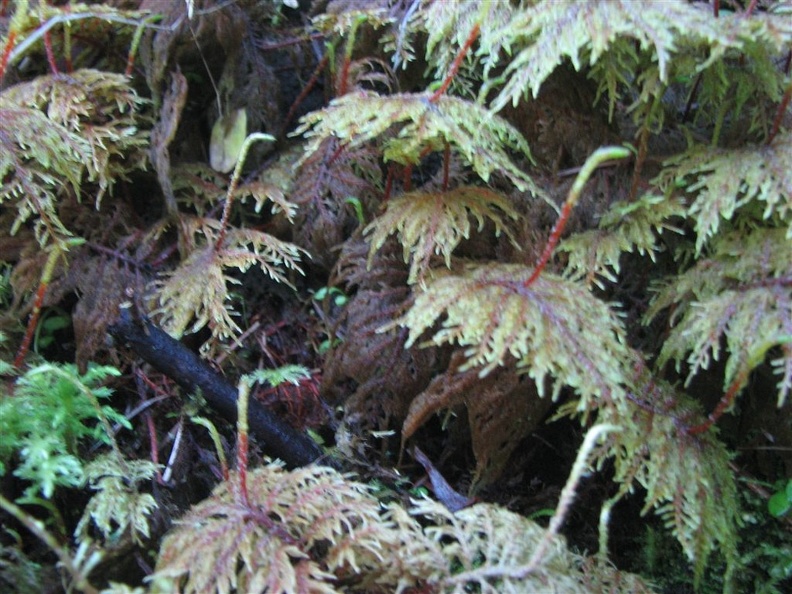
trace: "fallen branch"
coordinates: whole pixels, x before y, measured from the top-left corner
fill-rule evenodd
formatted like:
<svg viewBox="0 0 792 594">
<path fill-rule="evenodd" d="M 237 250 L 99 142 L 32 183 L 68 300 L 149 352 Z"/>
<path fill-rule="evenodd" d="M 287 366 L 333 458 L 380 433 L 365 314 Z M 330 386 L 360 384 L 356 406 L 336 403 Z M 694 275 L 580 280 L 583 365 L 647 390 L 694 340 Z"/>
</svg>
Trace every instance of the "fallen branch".
<svg viewBox="0 0 792 594">
<path fill-rule="evenodd" d="M 174 380 L 184 389 L 190 391 L 199 390 L 207 403 L 230 422 L 235 423 L 237 419 L 237 389 L 218 375 L 192 351 L 147 320 L 134 320 L 128 309 L 122 308 L 119 318 L 108 330 L 115 340 L 128 346 L 138 355 L 158 370 Z M 255 438 L 263 442 L 265 450 L 284 461 L 290 467 L 304 466 L 317 461 L 324 455 L 323 451 L 310 437 L 297 431 L 263 407 L 259 401 L 251 400 L 248 415 L 250 432 Z"/>
</svg>

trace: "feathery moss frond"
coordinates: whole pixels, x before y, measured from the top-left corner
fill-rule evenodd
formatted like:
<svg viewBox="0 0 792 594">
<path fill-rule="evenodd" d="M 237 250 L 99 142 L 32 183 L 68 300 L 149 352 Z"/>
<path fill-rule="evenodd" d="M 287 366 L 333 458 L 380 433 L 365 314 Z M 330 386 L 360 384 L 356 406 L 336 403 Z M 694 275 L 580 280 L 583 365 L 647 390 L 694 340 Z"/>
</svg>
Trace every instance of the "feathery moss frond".
<svg viewBox="0 0 792 594">
<path fill-rule="evenodd" d="M 431 103 L 429 93 L 415 94 L 399 94 L 383 97 L 374 93 L 362 91 L 345 95 L 335 100 L 325 109 L 309 114 L 302 119 L 302 124 L 295 134 L 304 133 L 310 139 L 306 149 L 307 156 L 317 151 L 325 138 L 336 137 L 346 145 L 353 147 L 382 138 L 384 159 L 406 165 L 419 163 L 426 149 L 442 151 L 447 144 L 453 147 L 486 183 L 494 171 L 506 176 L 517 188 L 542 196 L 543 192 L 530 177 L 515 164 L 509 155 L 510 150 L 529 158 L 530 150 L 527 142 L 517 129 L 479 104 L 444 95 Z"/>
<path fill-rule="evenodd" d="M 451 253 L 461 241 L 470 237 L 471 227 L 470 217 L 477 219 L 479 231 L 484 227 L 485 218 L 494 222 L 496 236 L 504 231 L 518 248 L 514 239 L 504 220 L 504 215 L 516 220 L 519 216 L 505 197 L 488 189 L 470 186 L 465 186 L 444 192 L 411 192 L 389 201 L 386 212 L 377 218 L 363 231 L 370 234 L 371 246 L 367 263 L 370 268 L 375 252 L 382 247 L 389 235 L 396 232 L 403 247 L 404 261 L 409 262 L 412 255 L 408 283 L 422 282 L 433 255 L 443 254 L 446 265 L 451 268 Z"/>
<path fill-rule="evenodd" d="M 149 538 L 149 516 L 158 506 L 152 494 L 138 492 L 138 483 L 151 480 L 157 472 L 157 465 L 147 460 L 121 460 L 114 452 L 96 458 L 85 467 L 85 476 L 92 489 L 97 491 L 85 507 L 82 517 L 75 530 L 75 535 L 82 540 L 86 538 L 89 526 L 93 524 L 99 529 L 105 539 L 116 541 L 129 529 L 131 537 L 137 544 L 143 545 L 143 538 Z"/>
<path fill-rule="evenodd" d="M 675 219 L 680 219 L 686 215 L 686 208 L 681 199 L 664 197 L 654 194 L 647 194 L 637 201 L 632 203 L 618 202 L 613 204 L 600 220 L 599 229 L 576 234 L 565 240 L 558 246 L 557 251 L 567 253 L 566 276 L 576 280 L 585 278 L 601 287 L 600 277 L 610 282 L 615 282 L 620 270 L 619 258 L 624 252 L 648 254 L 653 261 L 657 250 L 657 234 L 665 230 L 680 232 L 673 224 Z"/>
<path fill-rule="evenodd" d="M 71 235 L 58 218 L 58 197 L 63 181 L 67 181 L 78 196 L 83 178 L 98 183 L 99 189 L 95 198 L 97 205 L 106 191 L 126 172 L 142 166 L 145 135 L 138 130 L 136 111 L 144 101 L 136 95 L 126 78 L 120 75 L 89 70 L 79 70 L 68 76 L 42 76 L 31 82 L 17 85 L 0 93 L 0 181 L 0 203 L 10 199 L 17 199 L 17 214 L 13 231 L 31 217 L 36 217 L 36 230 L 41 243 Z"/>
<path fill-rule="evenodd" d="M 243 272 L 256 265 L 273 280 L 292 286 L 284 274 L 287 269 L 302 272 L 298 263 L 303 252 L 299 247 L 262 232 L 251 229 L 228 228 L 224 247 L 218 251 L 214 249 L 214 243 L 222 227 L 218 220 L 198 216 L 189 228 L 203 236 L 199 243 L 195 238 L 185 237 L 189 253 L 177 269 L 165 274 L 156 283 L 158 306 L 155 312 L 162 316 L 162 326 L 174 336 L 180 336 L 186 331 L 192 333 L 208 325 L 215 340 L 231 338 L 242 331 L 233 320 L 234 311 L 229 302 L 229 293 L 227 285 L 239 282 L 223 272 L 229 268 L 236 268 Z"/>
<path fill-rule="evenodd" d="M 46 363 L 30 369 L 17 380 L 14 395 L 0 393 L 0 475 L 5 475 L 14 457 L 19 459 L 13 475 L 30 482 L 26 489 L 26 496 L 35 497 L 38 492 L 49 499 L 57 486 L 76 487 L 82 485 L 84 478 L 83 464 L 77 455 L 77 447 L 80 441 L 87 439 L 97 439 L 107 443 L 110 439 L 99 422 L 101 416 L 129 427 L 128 420 L 108 406 L 98 409 L 85 393 L 90 393 L 96 398 L 108 398 L 112 392 L 100 383 L 109 376 L 116 376 L 121 373 L 113 367 L 90 366 L 85 374 L 80 375 L 74 365 L 57 365 Z"/>
<path fill-rule="evenodd" d="M 432 2 L 417 14 L 415 26 L 426 34 L 426 61 L 434 69 L 436 80 L 442 80 L 447 76 L 454 58 L 465 44 L 470 33 L 477 24 L 482 25 L 478 40 L 476 52 L 466 59 L 454 80 L 452 88 L 473 88 L 478 86 L 482 65 L 485 72 L 496 66 L 502 57 L 502 52 L 507 50 L 504 39 L 499 33 L 502 27 L 508 24 L 513 17 L 516 10 L 508 0 L 493 0 L 486 2 Z"/>
<path fill-rule="evenodd" d="M 657 62 L 660 80 L 667 81 L 675 52 L 703 40 L 711 55 L 710 60 L 724 52 L 726 48 L 739 46 L 742 40 L 753 39 L 751 27 L 743 22 L 741 15 L 714 19 L 707 8 L 679 0 L 654 0 L 637 3 L 626 0 L 603 0 L 584 2 L 554 0 L 537 3 L 516 14 L 498 33 L 506 47 L 521 48 L 507 66 L 504 75 L 509 78 L 493 105 L 497 111 L 510 102 L 516 103 L 528 89 L 536 96 L 542 84 L 553 70 L 567 57 L 579 71 L 582 59 L 588 59 L 588 65 L 594 65 L 605 53 L 614 49 L 614 44 L 619 38 L 633 40 L 645 51 L 651 50 L 653 60 Z"/>
<path fill-rule="evenodd" d="M 725 447 L 712 432 L 694 436 L 687 433 L 687 427 L 700 421 L 702 415 L 697 403 L 665 382 L 654 382 L 646 370 L 635 382 L 635 390 L 627 400 L 614 406 L 610 404 L 600 407 L 596 422 L 619 425 L 622 431 L 610 434 L 607 447 L 599 451 L 600 463 L 613 457 L 615 472 L 614 480 L 623 484 L 615 500 L 632 491 L 636 484 L 646 490 L 644 513 L 653 508 L 676 538 L 695 567 L 696 581 L 700 580 L 711 552 L 718 548 L 726 559 L 729 574 L 737 567 L 737 528 L 739 511 L 735 478 L 729 466 L 730 457 Z"/>
<path fill-rule="evenodd" d="M 433 558 L 442 563 L 434 570 L 439 574 L 433 581 L 441 586 L 443 592 L 458 594 L 471 591 L 493 594 L 535 592 L 547 590 L 582 594 L 587 591 L 582 585 L 576 567 L 580 560 L 567 549 L 563 537 L 554 538 L 542 563 L 533 571 L 526 575 L 523 570 L 530 562 L 535 550 L 546 536 L 546 530 L 534 522 L 498 506 L 489 504 L 478 504 L 454 513 L 439 503 L 426 499 L 415 502 L 409 513 L 429 524 L 425 530 L 426 537 L 430 539 L 432 548 L 438 550 Z"/>
<path fill-rule="evenodd" d="M 692 269 L 676 277 L 658 294 L 647 314 L 648 320 L 654 317 L 663 309 L 674 305 L 673 328 L 661 351 L 658 365 L 673 359 L 678 364 L 685 360 L 690 367 L 688 382 L 700 371 L 708 368 L 711 360 L 719 360 L 725 337 L 728 354 L 723 385 L 728 386 L 763 362 L 772 348 L 780 348 L 780 356 L 771 362 L 782 379 L 778 385 L 779 406 L 783 404 L 792 389 L 792 271 L 792 243 L 786 238 L 784 229 L 759 229 L 748 233 L 732 233 L 719 238 L 713 245 L 714 256 L 699 261 Z"/>
<path fill-rule="evenodd" d="M 434 591 L 462 594 L 473 588 L 483 593 L 519 593 L 549 588 L 565 592 L 587 592 L 583 579 L 599 579 L 580 568 L 584 560 L 569 550 L 562 537 L 552 536 L 538 524 L 496 505 L 478 504 L 454 513 L 439 503 L 426 499 L 415 502 L 409 510 L 393 502 L 386 509 L 369 492 L 368 487 L 325 467 L 314 466 L 286 472 L 279 465 L 271 464 L 248 473 L 249 503 L 243 503 L 235 476 L 217 487 L 211 497 L 195 506 L 163 541 L 155 574 L 151 577 L 152 591 L 207 592 L 282 592 L 286 594 L 309 592 L 332 594 L 355 591 L 382 594 L 426 587 Z M 637 577 L 626 575 L 623 584 L 610 592 L 650 591 Z M 541 542 L 549 545 L 541 560 L 527 571 Z"/>
<path fill-rule="evenodd" d="M 534 271 L 526 266 L 491 263 L 483 266 L 471 267 L 465 274 L 440 276 L 430 283 L 426 291 L 418 294 L 410 310 L 386 328 L 401 326 L 409 329 L 408 347 L 444 316 L 441 328 L 426 343 L 438 345 L 454 343 L 466 348 L 467 361 L 461 370 L 480 364 L 482 376 L 504 362 L 509 355 L 513 356 L 536 382 L 541 395 L 548 375 L 554 384 L 554 397 L 565 384 L 575 389 L 585 402 L 594 397 L 619 397 L 634 356 L 626 344 L 624 330 L 616 314 L 604 303 L 594 298 L 585 286 L 545 273 L 527 288 L 522 285 Z"/>
<path fill-rule="evenodd" d="M 186 594 L 211 591 L 226 594 L 230 592 L 313 592 L 331 594 L 341 591 L 333 587 L 334 576 L 320 562 L 320 558 L 332 558 L 335 566 L 361 567 L 369 564 L 366 558 L 380 559 L 383 554 L 375 544 L 380 510 L 379 502 L 369 494 L 367 486 L 346 479 L 339 473 L 327 467 L 313 466 L 287 472 L 277 465 L 271 464 L 247 474 L 249 504 L 242 503 L 236 476 L 216 487 L 211 497 L 195 506 L 163 542 L 153 582 L 162 591 L 177 590 Z"/>
<path fill-rule="evenodd" d="M 719 229 L 723 220 L 730 220 L 741 207 L 757 201 L 764 205 L 760 217 L 765 220 L 779 219 L 787 222 L 787 239 L 792 238 L 792 176 L 792 132 L 786 132 L 778 135 L 770 145 L 750 146 L 745 148 L 725 149 L 697 146 L 668 162 L 669 167 L 662 175 L 661 182 L 683 184 L 688 191 L 696 193 L 696 197 L 689 209 L 689 215 L 694 220 L 697 234 L 696 249 L 698 254 Z"/>
</svg>

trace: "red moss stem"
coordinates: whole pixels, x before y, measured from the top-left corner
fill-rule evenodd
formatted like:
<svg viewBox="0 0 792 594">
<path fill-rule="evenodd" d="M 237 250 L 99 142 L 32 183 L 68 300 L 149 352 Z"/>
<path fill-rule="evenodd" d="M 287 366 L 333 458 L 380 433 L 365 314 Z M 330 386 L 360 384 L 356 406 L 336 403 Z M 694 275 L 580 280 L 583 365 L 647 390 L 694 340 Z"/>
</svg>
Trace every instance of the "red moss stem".
<svg viewBox="0 0 792 594">
<path fill-rule="evenodd" d="M 443 169 L 443 181 L 442 188 L 443 192 L 448 191 L 449 181 L 449 174 L 451 154 L 450 145 L 447 141 L 444 148 Z"/>
<path fill-rule="evenodd" d="M 630 153 L 626 148 L 610 146 L 612 147 L 601 147 L 591 154 L 581 168 L 571 188 L 557 220 L 552 230 L 547 243 L 531 275 L 523 284 L 526 289 L 539 277 L 549 261 L 562 233 L 586 183 L 596 169 L 604 163 L 614 160 L 619 160 L 629 157 Z"/>
<path fill-rule="evenodd" d="M 749 373 L 747 369 L 743 369 L 743 371 L 736 377 L 723 396 L 717 405 L 709 415 L 706 421 L 700 424 L 687 428 L 687 435 L 698 435 L 710 429 L 728 409 L 732 406 L 737 394 L 747 381 Z"/>
<path fill-rule="evenodd" d="M 8 37 L 0 59 L 0 81 L 4 76 L 11 52 L 12 52 L 16 44 L 17 32 L 12 30 L 8 33 Z"/>
<path fill-rule="evenodd" d="M 480 26 L 477 22 L 472 29 L 467 39 L 461 48 L 450 68 L 449 72 L 441 85 L 429 99 L 431 103 L 436 103 L 447 90 L 458 71 L 467 53 L 479 35 L 480 30 Z"/>
<path fill-rule="evenodd" d="M 317 83 L 322 72 L 327 65 L 329 60 L 329 55 L 325 54 L 319 62 L 312 73 L 308 81 L 298 96 L 291 105 L 289 110 L 282 125 L 280 136 L 284 136 L 288 126 L 294 117 L 299 107 Z"/>
<path fill-rule="evenodd" d="M 44 297 L 49 284 L 42 280 L 39 285 L 36 293 L 32 312 L 27 325 L 25 335 L 14 360 L 14 367 L 20 369 L 29 351 L 36 328 L 41 314 Z"/>
<path fill-rule="evenodd" d="M 52 45 L 51 36 L 49 31 L 44 33 L 43 40 L 44 45 L 48 63 L 52 74 L 59 74 L 59 70 L 55 59 L 54 52 Z"/>
</svg>

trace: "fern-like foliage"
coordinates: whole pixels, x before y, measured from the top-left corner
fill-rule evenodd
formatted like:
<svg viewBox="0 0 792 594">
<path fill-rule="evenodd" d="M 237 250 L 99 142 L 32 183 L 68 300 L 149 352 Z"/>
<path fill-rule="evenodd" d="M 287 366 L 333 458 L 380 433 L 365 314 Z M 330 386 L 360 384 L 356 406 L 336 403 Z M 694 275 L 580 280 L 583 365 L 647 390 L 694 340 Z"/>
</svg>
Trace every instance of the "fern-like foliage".
<svg viewBox="0 0 792 594">
<path fill-rule="evenodd" d="M 601 218 L 598 229 L 576 234 L 562 242 L 556 250 L 567 253 L 566 275 L 573 279 L 585 279 L 602 287 L 602 281 L 615 282 L 620 271 L 620 258 L 622 254 L 636 252 L 642 255 L 648 254 L 653 261 L 658 250 L 658 234 L 664 231 L 680 231 L 673 223 L 680 220 L 688 213 L 682 199 L 668 198 L 654 194 L 648 194 L 633 203 L 616 202 Z"/>
<path fill-rule="evenodd" d="M 457 594 L 473 591 L 492 594 L 550 591 L 576 593 L 586 593 L 575 567 L 579 561 L 566 547 L 562 538 L 554 538 L 546 556 L 534 571 L 525 571 L 535 550 L 547 535 L 545 529 L 521 516 L 497 506 L 482 503 L 453 513 L 442 505 L 430 500 L 416 501 L 410 513 L 428 524 L 422 544 L 428 549 L 424 555 L 435 562 L 433 581 L 439 585 L 442 592 Z"/>
<path fill-rule="evenodd" d="M 301 272 L 298 263 L 303 252 L 297 246 L 280 240 L 266 233 L 248 228 L 231 228 L 227 230 L 223 247 L 215 250 L 215 243 L 222 229 L 220 221 L 206 217 L 192 217 L 182 216 L 184 244 L 189 252 L 184 261 L 173 271 L 167 273 L 155 283 L 158 305 L 156 313 L 161 316 L 161 322 L 166 331 L 178 337 L 185 332 L 195 332 L 208 325 L 215 340 L 227 339 L 242 332 L 234 320 L 228 285 L 240 282 L 226 273 L 226 269 L 235 268 L 243 272 L 255 266 L 274 280 L 291 286 L 284 272 L 290 270 Z"/>
<path fill-rule="evenodd" d="M 443 255 L 446 264 L 450 269 L 452 252 L 461 241 L 470 237 L 472 216 L 477 220 L 479 232 L 483 227 L 486 218 L 494 223 L 496 236 L 504 231 L 516 246 L 513 236 L 505 223 L 504 215 L 516 220 L 518 215 L 507 199 L 501 195 L 485 188 L 463 186 L 446 192 L 410 192 L 388 202 L 386 212 L 375 219 L 363 232 L 371 234 L 371 247 L 368 263 L 370 267 L 375 251 L 381 248 L 390 234 L 397 232 L 402 245 L 405 262 L 411 262 L 408 284 L 423 281 L 433 255 Z"/>
<path fill-rule="evenodd" d="M 384 508 L 365 486 L 328 468 L 314 466 L 287 472 L 273 463 L 248 474 L 249 501 L 243 502 L 235 476 L 217 487 L 210 498 L 194 507 L 163 542 L 151 591 L 285 593 L 317 592 L 331 594 L 356 591 L 381 594 L 425 588 L 430 591 L 460 594 L 471 591 L 498 593 L 541 591 L 587 592 L 583 582 L 606 581 L 613 572 L 607 568 L 583 572 L 583 559 L 568 550 L 562 538 L 550 534 L 538 524 L 495 505 L 481 504 L 453 513 L 441 504 L 424 498 L 407 510 L 395 502 Z M 650 591 L 637 577 L 621 574 L 622 583 L 611 592 L 646 592 Z M 536 559 L 538 547 L 543 546 L 545 553 Z"/>
<path fill-rule="evenodd" d="M 511 160 L 510 151 L 529 159 L 530 153 L 528 143 L 516 128 L 481 105 L 455 97 L 443 96 L 431 101 L 428 93 L 381 96 L 370 92 L 360 91 L 343 96 L 335 100 L 326 108 L 305 116 L 297 133 L 304 133 L 310 139 L 305 151 L 310 154 L 318 150 L 324 138 L 334 137 L 352 147 L 381 138 L 383 159 L 405 165 L 418 164 L 427 150 L 441 151 L 449 144 L 476 173 L 486 182 L 494 172 L 502 174 L 518 188 L 540 196 L 544 195 L 532 178 Z"/>
<path fill-rule="evenodd" d="M 173 169 L 173 190 L 182 199 L 202 214 L 206 214 L 227 192 L 228 178 L 203 163 L 181 164 Z M 296 214 L 297 208 L 294 203 L 286 199 L 283 188 L 273 181 L 257 179 L 238 184 L 231 198 L 244 204 L 249 199 L 253 200 L 255 213 L 260 213 L 265 204 L 269 203 L 273 214 L 282 213 L 290 222 Z M 267 177 L 275 177 L 270 170 Z"/>
<path fill-rule="evenodd" d="M 143 165 L 142 148 L 145 143 L 145 134 L 139 130 L 136 112 L 143 103 L 123 76 L 91 70 L 80 70 L 68 76 L 42 76 L 31 82 L 14 86 L 0 93 L 0 175 L 0 204 L 13 200 L 17 215 L 12 232 L 29 219 L 34 218 L 36 233 L 41 244 L 70 235 L 58 216 L 58 198 L 65 181 L 78 196 L 83 181 L 97 182 L 98 188 L 95 197 L 97 205 L 103 196 L 124 173 Z"/>
<path fill-rule="evenodd" d="M 89 526 L 93 525 L 100 531 L 104 539 L 116 543 L 128 530 L 133 541 L 139 545 L 143 545 L 143 540 L 149 537 L 149 516 L 158 506 L 151 494 L 138 492 L 138 484 L 153 478 L 157 471 L 157 465 L 147 460 L 123 460 L 114 452 L 96 458 L 85 466 L 85 477 L 91 488 L 96 491 L 84 509 L 83 515 L 75 530 L 75 535 L 80 540 L 87 540 Z"/>
<path fill-rule="evenodd" d="M 235 476 L 217 487 L 210 498 L 194 507 L 162 544 L 156 571 L 153 577 L 155 586 L 163 591 L 177 590 L 186 594 L 202 592 L 318 592 L 330 594 L 340 591 L 331 585 L 334 577 L 319 559 L 329 559 L 334 567 L 346 566 L 359 568 L 383 556 L 376 539 L 380 525 L 378 500 L 368 495 L 366 485 L 346 480 L 342 475 L 327 467 L 308 467 L 288 473 L 275 464 L 248 473 L 247 484 L 250 497 L 248 502 L 242 501 Z"/>
<path fill-rule="evenodd" d="M 11 466 L 15 456 L 20 457 L 12 474 L 29 483 L 25 490 L 26 497 L 35 497 L 39 493 L 49 499 L 58 486 L 76 487 L 82 485 L 85 477 L 83 464 L 78 456 L 77 447 L 82 440 L 91 439 L 107 443 L 110 439 L 99 422 L 101 415 L 128 428 L 128 420 L 108 406 L 103 406 L 99 411 L 85 393 L 90 392 L 96 398 L 108 398 L 111 394 L 110 389 L 100 384 L 106 377 L 119 375 L 118 370 L 112 367 L 91 366 L 83 376 L 79 374 L 74 365 L 58 365 L 46 363 L 29 370 L 17 380 L 13 394 L 0 392 L 0 475 L 5 474 Z"/>
<path fill-rule="evenodd" d="M 597 422 L 617 425 L 621 430 L 609 436 L 607 447 L 598 452 L 599 463 L 611 458 L 614 464 L 616 481 L 622 483 L 616 501 L 639 485 L 646 490 L 644 513 L 653 508 L 662 519 L 667 529 L 676 537 L 695 569 L 696 582 L 701 579 L 710 553 L 717 547 L 726 560 L 729 576 L 738 566 L 737 543 L 738 504 L 736 484 L 729 466 L 730 454 L 713 433 L 693 436 L 686 429 L 701 420 L 700 408 L 693 399 L 677 391 L 668 382 L 654 382 L 645 368 L 634 381 L 634 391 L 621 403 L 603 403 L 597 415 Z"/>
<path fill-rule="evenodd" d="M 602 77 L 612 91 L 630 64 L 635 65 L 637 56 L 631 45 L 638 45 L 642 51 L 650 52 L 651 60 L 656 63 L 660 80 L 666 82 L 679 54 L 698 51 L 703 45 L 709 53 L 711 61 L 721 57 L 726 50 L 751 40 L 757 35 L 766 39 L 774 35 L 778 50 L 788 40 L 790 32 L 781 15 L 768 15 L 749 24 L 736 13 L 714 20 L 707 6 L 676 0 L 655 0 L 637 3 L 626 0 L 599 0 L 591 2 L 552 1 L 536 3 L 515 14 L 506 25 L 490 34 L 497 44 L 520 49 L 506 67 L 504 75 L 508 80 L 492 105 L 497 111 L 510 102 L 516 103 L 528 89 L 536 96 L 542 84 L 563 60 L 569 59 L 577 71 L 585 61 L 591 67 L 610 51 L 623 55 L 609 56 L 606 65 L 612 67 L 608 77 Z"/>
<path fill-rule="evenodd" d="M 778 135 L 771 144 L 733 149 L 723 149 L 697 146 L 669 161 L 669 166 L 662 175 L 662 181 L 678 183 L 696 195 L 689 209 L 689 214 L 695 225 L 697 235 L 696 250 L 699 254 L 708 241 L 717 234 L 723 223 L 734 218 L 737 213 L 756 221 L 766 220 L 771 224 L 787 225 L 787 239 L 792 239 L 792 171 L 789 165 L 792 161 L 792 133 L 786 132 Z"/>
<path fill-rule="evenodd" d="M 411 308 L 389 327 L 399 325 L 409 329 L 408 347 L 418 341 L 425 331 L 442 319 L 442 325 L 427 343 L 436 344 L 454 343 L 464 347 L 468 360 L 460 370 L 480 365 L 482 376 L 504 363 L 509 355 L 536 381 L 540 394 L 544 393 L 545 379 L 552 380 L 554 398 L 564 385 L 572 387 L 585 399 L 617 395 L 625 382 L 633 355 L 625 341 L 625 334 L 619 319 L 606 304 L 594 298 L 584 286 L 546 273 L 527 288 L 523 283 L 532 275 L 533 269 L 521 265 L 490 264 L 471 268 L 462 274 L 440 276 L 430 283 L 425 291 L 417 295 Z"/>
<path fill-rule="evenodd" d="M 737 380 L 741 389 L 747 382 L 749 373 L 766 359 L 771 352 L 777 353 L 771 363 L 776 373 L 781 376 L 778 386 L 778 403 L 782 405 L 792 389 L 792 247 L 784 229 L 758 229 L 749 233 L 735 232 L 719 236 L 712 246 L 713 256 L 699 261 L 688 271 L 678 276 L 658 294 L 647 315 L 654 318 L 662 309 L 674 306 L 673 328 L 661 351 L 658 364 L 673 360 L 679 363 L 684 360 L 689 366 L 688 382 L 703 369 L 707 369 L 712 360 L 718 360 L 724 347 L 727 354 L 724 383 L 727 388 Z"/>
</svg>

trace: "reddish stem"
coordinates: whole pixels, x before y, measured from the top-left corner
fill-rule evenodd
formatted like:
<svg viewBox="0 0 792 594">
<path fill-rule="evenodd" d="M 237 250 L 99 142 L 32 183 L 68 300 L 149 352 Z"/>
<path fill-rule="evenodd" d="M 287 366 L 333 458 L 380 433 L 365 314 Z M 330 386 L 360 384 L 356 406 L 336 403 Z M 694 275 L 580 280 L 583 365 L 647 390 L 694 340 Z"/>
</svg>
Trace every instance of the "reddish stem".
<svg viewBox="0 0 792 594">
<path fill-rule="evenodd" d="M 461 64 L 467 53 L 479 35 L 480 30 L 480 26 L 477 22 L 472 29 L 467 39 L 461 48 L 450 68 L 449 72 L 442 84 L 429 99 L 431 103 L 436 103 L 447 90 L 458 71 Z"/>
<path fill-rule="evenodd" d="M 44 33 L 43 40 L 48 63 L 50 67 L 52 74 L 58 74 L 59 70 L 57 66 L 52 45 L 51 36 L 49 31 Z"/>
<path fill-rule="evenodd" d="M 567 201 L 563 206 L 560 215 L 556 222 L 541 256 L 534 269 L 531 275 L 524 283 L 525 288 L 529 287 L 540 275 L 546 266 L 558 242 L 574 207 L 574 203 Z"/>
<path fill-rule="evenodd" d="M 383 195 L 383 201 L 386 202 L 390 199 L 391 194 L 393 185 L 393 180 L 395 176 L 395 172 L 396 168 L 395 164 L 391 164 L 388 168 Z"/>
<path fill-rule="evenodd" d="M 792 83 L 787 88 L 778 107 L 771 131 L 767 141 L 767 145 L 771 143 L 779 131 L 784 114 L 786 111 L 792 98 Z"/>
<path fill-rule="evenodd" d="M 338 96 L 342 96 L 347 93 L 348 85 L 348 78 L 351 61 L 350 56 L 345 56 L 344 59 L 339 77 L 338 90 Z"/>
<path fill-rule="evenodd" d="M 247 482 L 248 454 L 248 434 L 244 432 L 240 432 L 237 437 L 238 442 L 237 453 L 237 467 L 239 474 L 239 485 L 244 504 L 248 507 L 250 506 Z"/>
<path fill-rule="evenodd" d="M 45 294 L 48 286 L 47 282 L 42 281 L 39 285 L 36 294 L 31 315 L 27 326 L 25 335 L 14 360 L 14 367 L 20 369 L 29 350 L 41 313 Z"/>
<path fill-rule="evenodd" d="M 450 148 L 450 144 L 446 141 L 444 150 L 443 171 L 443 181 L 442 188 L 443 192 L 447 191 L 449 184 L 449 174 L 451 153 Z"/>
<path fill-rule="evenodd" d="M 280 136 L 284 135 L 289 124 L 295 116 L 297 110 L 304 100 L 314 87 L 318 81 L 319 77 L 326 66 L 329 60 L 328 54 L 325 54 L 314 70 L 306 85 L 292 104 L 286 116 L 281 129 Z"/>
<path fill-rule="evenodd" d="M 9 58 L 12 51 L 16 44 L 16 39 L 17 35 L 16 31 L 10 31 L 7 38 L 6 44 L 0 57 L 0 81 L 4 76 Z"/>
<path fill-rule="evenodd" d="M 698 425 L 687 428 L 687 434 L 692 435 L 697 435 L 709 430 L 732 405 L 737 394 L 744 385 L 748 378 L 749 371 L 744 368 L 734 380 L 717 405 L 709 415 L 706 421 Z"/>
<path fill-rule="evenodd" d="M 412 165 L 406 165 L 403 170 L 403 181 L 404 191 L 407 192 L 411 191 L 412 187 L 412 172 L 413 168 Z"/>
</svg>

